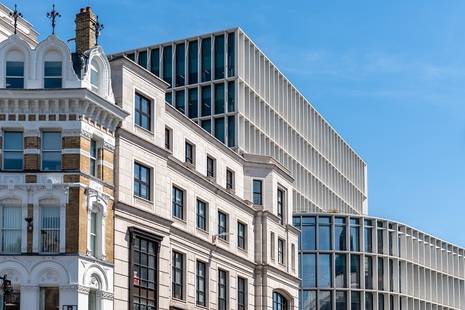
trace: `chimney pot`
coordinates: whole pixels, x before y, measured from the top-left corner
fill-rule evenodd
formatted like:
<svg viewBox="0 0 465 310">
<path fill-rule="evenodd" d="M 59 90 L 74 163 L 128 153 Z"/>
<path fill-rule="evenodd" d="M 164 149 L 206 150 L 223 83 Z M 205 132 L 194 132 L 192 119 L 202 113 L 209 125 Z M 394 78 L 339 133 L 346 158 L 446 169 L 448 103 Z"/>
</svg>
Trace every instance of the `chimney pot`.
<svg viewBox="0 0 465 310">
<path fill-rule="evenodd" d="M 85 8 L 81 8 L 80 10 L 80 14 L 81 13 L 85 12 Z"/>
<path fill-rule="evenodd" d="M 86 11 L 89 12 L 93 11 L 92 10 L 92 8 L 90 7 L 86 7 Z"/>
</svg>

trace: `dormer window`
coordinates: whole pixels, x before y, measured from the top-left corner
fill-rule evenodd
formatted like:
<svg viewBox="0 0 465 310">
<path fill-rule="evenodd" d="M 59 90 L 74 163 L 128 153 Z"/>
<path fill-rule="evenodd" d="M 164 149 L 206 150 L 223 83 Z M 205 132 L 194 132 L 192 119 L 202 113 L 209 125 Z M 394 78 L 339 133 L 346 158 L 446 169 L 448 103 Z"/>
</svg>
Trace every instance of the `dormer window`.
<svg viewBox="0 0 465 310">
<path fill-rule="evenodd" d="M 6 88 L 24 88 L 24 62 L 20 61 L 7 61 L 6 64 L 6 85 L 5 83 Z"/>
<path fill-rule="evenodd" d="M 99 68 L 98 64 L 94 61 L 91 62 L 90 71 L 90 79 L 91 89 L 94 93 L 98 93 L 99 85 Z"/>
<path fill-rule="evenodd" d="M 62 62 L 60 61 L 47 61 L 45 62 L 44 63 L 44 88 L 61 88 L 62 86 Z"/>
</svg>

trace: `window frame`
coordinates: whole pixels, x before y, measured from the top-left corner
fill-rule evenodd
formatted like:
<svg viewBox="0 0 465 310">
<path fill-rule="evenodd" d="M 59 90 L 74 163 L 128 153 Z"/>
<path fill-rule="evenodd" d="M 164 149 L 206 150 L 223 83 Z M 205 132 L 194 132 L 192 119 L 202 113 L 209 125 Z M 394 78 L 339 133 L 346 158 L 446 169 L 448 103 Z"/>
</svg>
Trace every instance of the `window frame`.
<svg viewBox="0 0 465 310">
<path fill-rule="evenodd" d="M 134 123 L 135 125 L 148 131 L 152 131 L 152 125 L 153 113 L 152 111 L 153 101 L 147 97 L 136 91 L 134 95 Z M 147 121 L 145 126 L 144 121 Z"/>
<path fill-rule="evenodd" d="M 247 279 L 240 276 L 238 276 L 237 279 L 237 309 L 240 310 L 246 310 L 247 300 Z"/>
<path fill-rule="evenodd" d="M 289 304 L 289 303 L 286 297 L 280 293 L 278 292 L 273 292 L 273 310 L 288 310 Z"/>
<path fill-rule="evenodd" d="M 196 227 L 204 231 L 207 231 L 208 227 L 208 220 L 207 222 L 208 216 L 208 205 L 205 201 L 198 199 L 196 201 Z M 203 214 L 200 213 L 200 206 L 203 206 Z"/>
<path fill-rule="evenodd" d="M 218 301 L 217 306 L 218 304 L 218 310 L 224 310 L 228 309 L 228 287 L 229 283 L 228 278 L 228 272 L 222 269 L 218 269 L 218 282 L 217 293 Z M 224 297 L 222 294 L 222 290 L 224 290 Z"/>
<path fill-rule="evenodd" d="M 179 219 L 184 220 L 185 194 L 184 190 L 180 188 L 173 184 L 172 189 L 172 216 Z M 182 198 L 178 200 L 178 197 Z M 178 194 L 182 195 L 178 196 Z"/>
<path fill-rule="evenodd" d="M 172 251 L 172 298 L 174 298 L 180 300 L 184 300 L 184 254 L 181 253 L 176 251 Z M 179 287 L 180 291 L 180 295 L 177 295 L 176 292 Z M 180 274 L 179 280 L 178 281 L 176 275 Z M 179 263 L 177 260 L 179 257 Z"/>
<path fill-rule="evenodd" d="M 134 187 L 133 194 L 135 197 L 146 200 L 151 201 L 152 195 L 151 183 L 152 181 L 152 169 L 136 161 L 134 162 L 133 185 Z M 149 180 L 145 180 L 141 177 L 143 171 L 146 171 L 147 179 Z M 145 188 L 147 193 L 146 195 L 142 195 L 142 189 Z M 139 176 L 137 179 L 136 175 L 136 171 Z M 136 193 L 136 189 L 137 187 L 137 191 Z"/>
<path fill-rule="evenodd" d="M 21 253 L 22 249 L 23 235 L 23 228 L 22 215 L 23 209 L 20 204 L 15 205 L 0 205 L 0 216 L 2 220 L 0 228 L 0 253 L 4 254 L 5 253 Z M 12 250 L 6 250 L 5 233 L 6 231 L 19 233 L 19 247 Z M 19 225 L 20 226 L 14 227 L 5 227 L 6 220 L 5 213 L 5 208 L 14 208 L 20 210 L 15 210 L 18 214 L 16 219 Z M 9 244 L 9 248 L 11 248 L 11 244 Z M 9 220 L 6 222 L 11 223 Z"/>
<path fill-rule="evenodd" d="M 5 66 L 5 88 L 22 89 L 26 88 L 25 87 L 25 62 L 23 61 L 6 61 Z M 9 68 L 12 68 L 8 65 L 14 64 L 22 64 L 22 75 L 9 75 L 8 76 Z M 16 80 L 20 82 L 20 87 L 11 87 L 11 85 L 8 80 Z"/>
<path fill-rule="evenodd" d="M 279 219 L 279 224 L 284 225 L 285 221 L 285 201 L 286 193 L 283 189 L 278 187 L 277 192 L 277 215 Z"/>
<path fill-rule="evenodd" d="M 285 240 L 281 238 L 278 237 L 278 250 L 277 255 L 278 263 L 281 264 L 285 264 Z"/>
<path fill-rule="evenodd" d="M 253 179 L 252 191 L 253 193 L 253 204 L 256 205 L 263 205 L 263 180 L 259 179 Z M 259 191 L 256 191 L 256 185 L 259 185 Z"/>
<path fill-rule="evenodd" d="M 170 150 L 172 150 L 172 129 L 165 127 L 165 149 Z"/>
<path fill-rule="evenodd" d="M 207 174 L 206 172 L 207 177 L 216 178 L 216 160 L 212 157 L 208 155 L 207 156 Z"/>
<path fill-rule="evenodd" d="M 240 221 L 238 221 L 237 224 L 237 247 L 239 247 L 241 249 L 246 250 L 247 248 L 247 225 L 244 223 Z"/>
<path fill-rule="evenodd" d="M 195 160 L 194 155 L 195 157 L 195 145 L 187 141 L 185 143 L 185 162 L 190 164 L 193 165 L 194 165 Z"/>
<path fill-rule="evenodd" d="M 98 177 L 98 151 L 99 149 L 97 145 L 98 143 L 96 139 L 91 138 L 90 142 L 89 155 L 89 168 L 90 174 L 91 176 Z"/>
<path fill-rule="evenodd" d="M 219 210 L 218 211 L 218 225 L 217 230 L 218 238 L 224 241 L 228 241 L 228 234 L 227 236 L 229 226 L 228 223 L 228 214 Z M 222 225 L 222 223 L 223 221 L 224 223 L 224 225 Z M 224 221 L 222 219 L 224 216 Z"/>
<path fill-rule="evenodd" d="M 61 61 L 44 61 L 44 76 L 43 74 L 44 80 L 44 85 L 43 85 L 45 89 L 58 89 L 63 87 L 63 78 L 62 80 L 63 74 L 63 62 Z M 59 69 L 59 73 L 58 75 L 50 74 L 47 75 L 47 64 L 60 64 Z M 51 86 L 46 84 L 48 84 L 47 82 L 51 81 L 53 83 L 58 82 L 59 79 L 59 87 L 58 84 L 55 88 L 55 85 Z"/>
<path fill-rule="evenodd" d="M 41 253 L 60 253 L 61 241 L 61 211 L 59 206 L 51 205 L 53 206 L 40 206 L 40 213 L 39 232 L 40 232 L 39 251 Z M 58 227 L 44 227 L 44 218 L 46 209 L 53 209 L 57 212 L 54 217 L 51 217 L 53 222 L 53 218 L 58 224 Z M 49 240 L 55 237 L 54 244 Z M 53 235 L 51 237 L 47 236 L 49 234 Z M 48 250 L 44 250 L 47 246 Z M 52 250 L 49 249 L 52 248 Z"/>
<path fill-rule="evenodd" d="M 163 237 L 149 233 L 136 227 L 129 227 L 128 229 L 130 237 L 129 248 L 130 257 L 129 266 L 129 309 L 134 309 L 134 303 L 136 299 L 140 301 L 141 297 L 140 294 L 136 296 L 136 290 L 139 290 L 141 286 L 141 279 L 139 276 L 135 277 L 136 254 L 136 245 L 137 239 L 146 241 L 146 242 L 155 244 L 153 254 L 149 254 L 149 246 L 147 246 L 147 255 L 151 255 L 154 256 L 153 262 L 153 266 L 147 266 L 148 269 L 155 270 L 153 282 L 156 284 L 151 288 L 147 285 L 143 290 L 147 290 L 155 291 L 154 298 L 155 309 L 158 309 L 159 291 L 160 282 L 159 279 L 159 265 L 160 257 L 159 253 L 161 244 Z M 141 251 L 137 251 L 138 253 L 146 253 Z M 143 262 L 140 258 L 138 261 Z M 147 260 L 148 263 L 151 260 Z"/>
<path fill-rule="evenodd" d="M 233 190 L 233 192 L 235 188 L 234 187 L 234 171 L 230 170 L 232 169 L 227 168 L 226 171 L 226 189 Z"/>
<path fill-rule="evenodd" d="M 42 131 L 41 136 L 41 171 L 61 171 L 62 169 L 63 162 L 62 153 L 62 132 L 57 130 L 52 130 L 48 131 Z M 57 169 L 52 169 L 46 168 L 44 164 L 45 158 L 45 154 L 55 154 L 53 153 L 59 154 L 59 168 Z M 59 144 L 60 142 L 60 147 L 56 149 L 46 149 L 44 145 L 45 142 L 46 144 L 46 136 L 51 135 L 53 134 L 58 134 L 60 135 Z"/>
<path fill-rule="evenodd" d="M 4 132 L 3 130 L 2 141 L 2 150 L 3 154 L 2 159 L 2 166 L 3 170 L 8 171 L 20 171 L 24 169 L 24 133 L 23 131 L 15 130 L 5 130 Z M 6 166 L 5 162 L 6 156 L 4 155 L 9 153 L 10 154 L 17 153 L 17 156 L 20 152 L 21 154 L 21 168 L 17 169 L 8 169 Z M 8 148 L 6 147 L 7 137 L 7 136 L 11 134 L 21 134 L 21 149 Z M 15 136 L 10 138 L 11 139 L 15 140 Z"/>
<path fill-rule="evenodd" d="M 206 263 L 198 260 L 196 262 L 196 305 L 200 306 L 205 307 L 208 305 L 207 296 L 208 296 L 207 292 L 208 292 L 207 288 L 208 280 L 208 271 Z M 200 274 L 200 266 L 203 266 L 203 275 Z M 203 295 L 203 302 L 201 301 L 200 296 Z M 203 285 L 201 288 L 201 283 L 203 283 Z"/>
</svg>

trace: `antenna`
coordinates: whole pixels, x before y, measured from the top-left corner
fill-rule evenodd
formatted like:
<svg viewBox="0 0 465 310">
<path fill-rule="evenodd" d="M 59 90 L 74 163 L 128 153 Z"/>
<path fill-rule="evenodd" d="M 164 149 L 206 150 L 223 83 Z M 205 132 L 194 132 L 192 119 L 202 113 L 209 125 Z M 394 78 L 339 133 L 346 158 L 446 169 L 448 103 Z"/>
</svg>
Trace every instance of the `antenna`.
<svg viewBox="0 0 465 310">
<path fill-rule="evenodd" d="M 14 34 L 17 34 L 17 21 L 18 17 L 23 17 L 22 13 L 18 12 L 17 10 L 17 6 L 15 3 L 15 8 L 14 12 L 10 12 L 9 15 L 11 17 L 13 17 L 14 21 Z"/>
</svg>

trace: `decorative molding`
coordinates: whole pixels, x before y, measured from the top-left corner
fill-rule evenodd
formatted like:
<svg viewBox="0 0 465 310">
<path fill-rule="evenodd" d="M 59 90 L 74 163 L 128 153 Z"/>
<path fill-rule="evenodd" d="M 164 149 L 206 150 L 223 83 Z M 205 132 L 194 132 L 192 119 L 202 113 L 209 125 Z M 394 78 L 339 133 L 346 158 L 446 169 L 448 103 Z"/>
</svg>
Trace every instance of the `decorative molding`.
<svg viewBox="0 0 465 310">
<path fill-rule="evenodd" d="M 90 289 L 91 288 L 80 285 L 78 285 L 77 288 L 77 292 L 83 294 L 89 294 L 90 290 Z"/>
<path fill-rule="evenodd" d="M 114 293 L 102 291 L 101 291 L 99 292 L 98 292 L 97 296 L 101 298 L 101 299 L 112 300 L 114 299 Z"/>
<path fill-rule="evenodd" d="M 38 293 L 40 289 L 40 287 L 36 285 L 22 285 L 21 288 L 21 292 L 26 293 Z"/>
<path fill-rule="evenodd" d="M 78 291 L 79 287 L 78 285 L 62 285 L 59 287 L 60 291 L 67 291 L 74 292 Z"/>
</svg>

